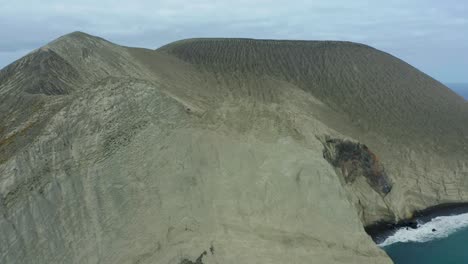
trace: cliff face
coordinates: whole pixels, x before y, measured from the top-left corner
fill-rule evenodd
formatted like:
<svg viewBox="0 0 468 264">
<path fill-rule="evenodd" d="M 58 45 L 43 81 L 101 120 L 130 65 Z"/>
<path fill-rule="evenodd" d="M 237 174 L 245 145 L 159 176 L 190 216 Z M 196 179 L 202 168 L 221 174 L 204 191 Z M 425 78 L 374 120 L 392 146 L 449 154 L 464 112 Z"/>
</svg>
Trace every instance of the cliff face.
<svg viewBox="0 0 468 264">
<path fill-rule="evenodd" d="M 285 263 L 392 263 L 365 232 L 363 226 L 382 219 L 389 220 L 407 217 L 415 210 L 441 203 L 468 200 L 466 154 L 468 109 L 461 99 L 437 82 L 390 55 L 359 44 L 335 42 L 262 41 L 239 39 L 208 39 L 179 41 L 155 51 L 122 47 L 78 31 L 63 37 L 17 61 L 0 72 L 0 232 L 0 263 L 7 263 Z"/>
</svg>

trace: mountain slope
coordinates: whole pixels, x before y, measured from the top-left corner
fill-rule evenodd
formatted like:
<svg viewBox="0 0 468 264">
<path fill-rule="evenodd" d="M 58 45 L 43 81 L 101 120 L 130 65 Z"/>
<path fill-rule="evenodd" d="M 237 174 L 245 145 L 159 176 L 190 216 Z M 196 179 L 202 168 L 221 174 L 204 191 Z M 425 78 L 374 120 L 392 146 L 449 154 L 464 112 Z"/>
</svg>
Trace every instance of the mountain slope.
<svg viewBox="0 0 468 264">
<path fill-rule="evenodd" d="M 156 50 L 123 47 L 83 33 L 76 32 L 60 38 L 0 71 L 0 100 L 1 104 L 0 145 L 0 263 L 303 263 L 392 263 L 365 232 L 363 226 L 382 219 L 388 220 L 405 218 L 415 210 L 445 202 L 466 201 L 466 161 L 467 111 L 462 99 L 434 80 L 392 56 L 366 46 L 352 43 L 229 39 L 198 39 L 175 42 Z"/>
<path fill-rule="evenodd" d="M 459 149 L 458 134 L 468 135 L 467 126 L 463 124 L 468 113 L 468 108 L 461 98 L 440 83 L 400 60 L 390 55 L 364 45 L 349 42 L 252 40 L 246 39 L 195 39 L 181 41 L 164 46 L 160 50 L 174 55 L 183 60 L 196 65 L 210 72 L 218 73 L 223 77 L 229 76 L 233 73 L 239 74 L 243 77 L 236 79 L 243 83 L 247 77 L 255 79 L 262 75 L 292 83 L 314 96 L 332 108 L 346 115 L 355 125 L 363 129 L 393 138 L 402 143 L 409 144 L 415 140 L 425 140 L 424 144 L 431 144 L 443 137 L 446 141 L 440 144 L 451 148 L 449 152 Z"/>
</svg>

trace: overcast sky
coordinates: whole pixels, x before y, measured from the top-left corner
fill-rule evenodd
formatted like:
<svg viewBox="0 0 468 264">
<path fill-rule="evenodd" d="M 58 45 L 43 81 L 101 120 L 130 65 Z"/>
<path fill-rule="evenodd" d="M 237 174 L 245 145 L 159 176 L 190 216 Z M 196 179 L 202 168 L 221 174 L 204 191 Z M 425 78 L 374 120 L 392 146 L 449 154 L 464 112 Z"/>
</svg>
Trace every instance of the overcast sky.
<svg viewBox="0 0 468 264">
<path fill-rule="evenodd" d="M 393 54 L 441 81 L 446 82 L 468 82 L 468 1 L 464 0 L 313 0 L 304 1 L 284 0 L 191 0 L 137 0 L 133 1 L 101 0 L 72 1 L 67 0 L 0 0 L 0 69 L 34 49 L 39 47 L 64 34 L 77 30 L 100 36 L 113 42 L 124 45 L 154 48 L 178 39 L 196 37 L 241 37 L 278 39 L 335 40 L 347 40 L 364 43 Z"/>
</svg>

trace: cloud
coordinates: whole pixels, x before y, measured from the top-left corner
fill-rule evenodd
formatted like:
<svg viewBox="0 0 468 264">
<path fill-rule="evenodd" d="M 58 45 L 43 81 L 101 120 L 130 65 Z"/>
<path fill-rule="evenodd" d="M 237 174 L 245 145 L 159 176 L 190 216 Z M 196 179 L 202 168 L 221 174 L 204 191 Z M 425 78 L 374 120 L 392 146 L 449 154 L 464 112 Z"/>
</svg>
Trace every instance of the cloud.
<svg viewBox="0 0 468 264">
<path fill-rule="evenodd" d="M 464 78 L 464 76 L 437 75 L 433 70 L 436 63 L 449 67 L 451 62 L 445 59 L 429 62 L 426 58 L 435 54 L 452 53 L 454 49 L 467 55 L 468 32 L 468 4 L 458 0 L 437 1 L 433 0 L 396 0 L 392 1 L 368 0 L 324 0 L 320 1 L 276 0 L 239 1 L 217 0 L 196 0 L 192 1 L 172 0 L 138 0 L 134 1 L 88 0 L 83 1 L 59 0 L 40 1 L 36 0 L 27 0 L 6 1 L 0 0 L 0 27 L 4 29 L 0 41 L 0 52 L 7 55 L 0 57 L 0 67 L 10 63 L 13 56 L 21 54 L 20 50 L 32 50 L 68 32 L 79 30 L 94 34 L 124 45 L 154 48 L 178 39 L 194 37 L 236 37 L 298 39 L 325 39 L 348 40 L 365 43 L 387 51 L 406 60 L 439 78 Z M 468 55 L 453 56 L 449 57 L 468 63 Z M 457 60 L 453 65 L 461 65 Z"/>
</svg>

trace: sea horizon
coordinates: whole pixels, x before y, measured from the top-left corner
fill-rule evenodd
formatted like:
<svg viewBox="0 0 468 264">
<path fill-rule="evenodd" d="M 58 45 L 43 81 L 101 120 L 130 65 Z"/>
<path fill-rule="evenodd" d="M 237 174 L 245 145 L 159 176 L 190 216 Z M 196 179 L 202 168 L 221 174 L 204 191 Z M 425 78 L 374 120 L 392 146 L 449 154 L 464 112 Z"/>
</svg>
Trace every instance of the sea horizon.
<svg viewBox="0 0 468 264">
<path fill-rule="evenodd" d="M 456 93 L 461 96 L 466 100 L 468 100 L 468 83 L 446 83 L 445 85 L 455 92 Z"/>
</svg>

